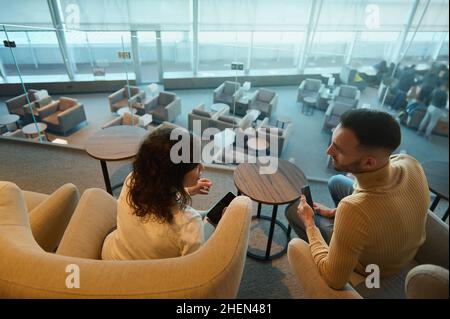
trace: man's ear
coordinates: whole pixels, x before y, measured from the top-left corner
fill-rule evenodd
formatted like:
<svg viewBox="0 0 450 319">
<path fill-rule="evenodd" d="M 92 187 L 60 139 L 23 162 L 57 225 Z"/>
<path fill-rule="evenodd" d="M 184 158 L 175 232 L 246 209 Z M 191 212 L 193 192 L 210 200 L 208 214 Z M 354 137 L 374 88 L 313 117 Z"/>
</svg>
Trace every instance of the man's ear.
<svg viewBox="0 0 450 319">
<path fill-rule="evenodd" d="M 367 156 L 363 161 L 363 166 L 364 170 L 372 170 L 377 167 L 378 162 L 376 158 L 373 156 Z"/>
</svg>

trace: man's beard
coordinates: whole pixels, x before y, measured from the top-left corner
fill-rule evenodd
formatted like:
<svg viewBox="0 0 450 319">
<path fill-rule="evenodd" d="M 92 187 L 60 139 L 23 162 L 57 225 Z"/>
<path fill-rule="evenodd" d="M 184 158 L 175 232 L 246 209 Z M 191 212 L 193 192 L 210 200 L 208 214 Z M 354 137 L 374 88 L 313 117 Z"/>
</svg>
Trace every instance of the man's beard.
<svg viewBox="0 0 450 319">
<path fill-rule="evenodd" d="M 359 159 L 349 164 L 343 165 L 340 164 L 332 157 L 334 169 L 337 171 L 341 172 L 356 173 L 360 173 L 364 171 L 361 168 L 361 159 Z"/>
</svg>

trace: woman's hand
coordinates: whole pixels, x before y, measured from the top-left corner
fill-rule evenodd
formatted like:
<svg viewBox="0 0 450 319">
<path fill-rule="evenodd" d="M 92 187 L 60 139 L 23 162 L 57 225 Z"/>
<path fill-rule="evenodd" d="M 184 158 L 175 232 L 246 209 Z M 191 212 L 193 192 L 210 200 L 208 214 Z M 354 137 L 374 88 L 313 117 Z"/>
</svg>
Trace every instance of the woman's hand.
<svg viewBox="0 0 450 319">
<path fill-rule="evenodd" d="M 298 207 L 297 212 L 298 216 L 303 223 L 305 227 L 305 229 L 315 226 L 314 217 L 314 212 L 312 208 L 307 204 L 306 199 L 304 195 L 303 194 L 300 198 L 300 203 Z"/>
<path fill-rule="evenodd" d="M 329 208 L 322 204 L 314 202 L 313 205 L 315 212 L 324 217 L 329 218 L 334 218 L 336 211 L 336 209 L 333 209 Z"/>
<path fill-rule="evenodd" d="M 193 196 L 199 194 L 205 195 L 209 194 L 209 192 L 212 186 L 212 181 L 206 178 L 202 178 L 198 180 L 196 185 L 191 187 L 188 187 L 187 189 L 190 195 Z"/>
</svg>

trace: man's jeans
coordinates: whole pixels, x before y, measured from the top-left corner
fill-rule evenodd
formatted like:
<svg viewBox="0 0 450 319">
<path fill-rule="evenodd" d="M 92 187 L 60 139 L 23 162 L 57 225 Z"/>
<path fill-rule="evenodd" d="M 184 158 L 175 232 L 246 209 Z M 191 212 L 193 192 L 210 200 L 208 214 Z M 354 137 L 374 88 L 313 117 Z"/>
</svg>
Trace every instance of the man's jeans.
<svg viewBox="0 0 450 319">
<path fill-rule="evenodd" d="M 328 188 L 331 196 L 336 206 L 337 207 L 341 199 L 353 193 L 353 180 L 343 175 L 334 175 L 328 182 Z M 287 219 L 290 225 L 300 238 L 308 242 L 304 226 L 297 214 L 297 208 L 299 204 L 298 200 L 286 208 L 285 213 Z M 329 244 L 333 230 L 334 219 L 327 218 L 316 214 L 314 217 L 316 226 L 320 229 L 322 235 L 325 241 Z"/>
</svg>

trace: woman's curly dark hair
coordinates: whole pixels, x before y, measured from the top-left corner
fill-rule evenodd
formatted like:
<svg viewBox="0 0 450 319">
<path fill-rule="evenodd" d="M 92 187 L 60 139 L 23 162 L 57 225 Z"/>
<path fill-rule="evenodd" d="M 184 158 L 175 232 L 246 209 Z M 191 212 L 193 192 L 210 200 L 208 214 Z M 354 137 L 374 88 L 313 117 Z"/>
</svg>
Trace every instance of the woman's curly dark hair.
<svg viewBox="0 0 450 319">
<path fill-rule="evenodd" d="M 174 163 L 170 158 L 172 146 L 180 140 L 181 136 L 178 136 L 178 140 L 170 140 L 171 132 L 175 129 L 169 128 L 162 128 L 156 130 L 147 137 L 142 143 L 133 163 L 133 170 L 129 184 L 129 192 L 127 196 L 127 202 L 133 209 L 135 215 L 141 217 L 144 222 L 150 219 L 163 223 L 171 223 L 173 219 L 172 211 L 177 205 L 180 209 L 184 209 L 191 201 L 191 197 L 186 191 L 183 184 L 184 177 L 188 172 L 197 167 L 200 163 L 194 163 L 193 158 L 193 136 L 185 130 L 184 137 L 189 136 L 190 144 L 190 160 L 186 162 Z"/>
</svg>

